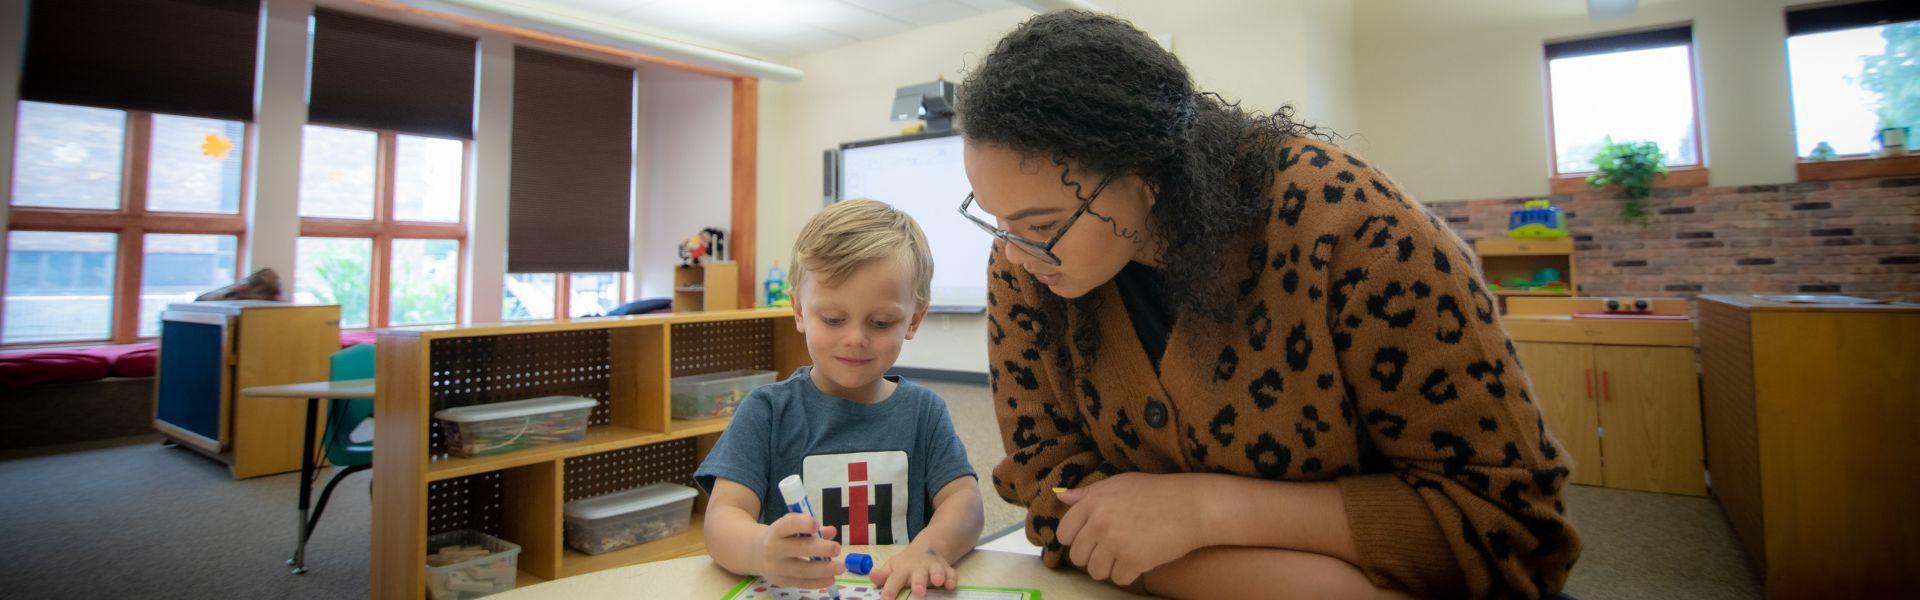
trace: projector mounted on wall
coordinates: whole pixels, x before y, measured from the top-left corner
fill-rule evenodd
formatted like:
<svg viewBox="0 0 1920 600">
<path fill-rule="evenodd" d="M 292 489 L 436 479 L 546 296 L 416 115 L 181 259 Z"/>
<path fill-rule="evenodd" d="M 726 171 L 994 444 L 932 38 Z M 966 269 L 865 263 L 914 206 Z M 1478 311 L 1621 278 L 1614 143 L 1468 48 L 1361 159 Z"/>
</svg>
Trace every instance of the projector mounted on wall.
<svg viewBox="0 0 1920 600">
<path fill-rule="evenodd" d="M 891 108 L 891 120 L 898 122 L 918 120 L 925 120 L 927 132 L 939 132 L 951 130 L 952 126 L 955 85 L 943 79 L 898 88 Z"/>
</svg>

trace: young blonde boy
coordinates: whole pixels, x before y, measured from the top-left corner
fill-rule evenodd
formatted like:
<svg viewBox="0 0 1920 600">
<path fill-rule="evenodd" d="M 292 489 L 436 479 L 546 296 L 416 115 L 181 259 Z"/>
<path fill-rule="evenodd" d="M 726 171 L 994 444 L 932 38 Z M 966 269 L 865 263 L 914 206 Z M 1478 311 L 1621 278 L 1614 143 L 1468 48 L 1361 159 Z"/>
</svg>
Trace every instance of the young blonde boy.
<svg viewBox="0 0 1920 600">
<path fill-rule="evenodd" d="M 941 399 L 925 387 L 886 374 L 927 313 L 933 264 L 925 236 L 909 215 L 874 200 L 850 200 L 830 206 L 805 224 L 795 245 L 793 260 L 793 309 L 813 363 L 778 384 L 761 387 L 744 399 L 726 430 L 695 475 L 711 494 L 704 525 L 710 555 L 725 569 L 743 575 L 759 575 L 780 586 L 826 588 L 842 570 L 840 545 L 908 545 L 870 575 L 887 599 L 908 588 L 920 599 L 929 588 L 957 588 L 954 564 L 975 545 L 984 521 L 976 477 Z M 801 475 L 820 520 L 786 512 L 778 481 L 795 473 Z"/>
</svg>

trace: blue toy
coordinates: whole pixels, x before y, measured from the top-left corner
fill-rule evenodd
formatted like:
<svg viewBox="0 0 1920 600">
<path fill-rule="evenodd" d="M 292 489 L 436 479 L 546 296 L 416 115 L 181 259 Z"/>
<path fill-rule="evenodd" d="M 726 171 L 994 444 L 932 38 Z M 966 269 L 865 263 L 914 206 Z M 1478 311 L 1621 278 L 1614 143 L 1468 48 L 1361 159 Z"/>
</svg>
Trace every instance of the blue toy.
<svg viewBox="0 0 1920 600">
<path fill-rule="evenodd" d="M 763 284 L 767 306 L 774 307 L 787 307 L 792 305 L 787 273 L 778 266 L 779 262 L 775 261 L 768 271 L 767 277 Z"/>
<path fill-rule="evenodd" d="M 1527 201 L 1522 208 L 1511 212 L 1509 220 L 1509 238 L 1563 238 L 1568 236 L 1564 215 L 1560 208 L 1551 206 L 1549 200 L 1540 199 Z"/>
</svg>

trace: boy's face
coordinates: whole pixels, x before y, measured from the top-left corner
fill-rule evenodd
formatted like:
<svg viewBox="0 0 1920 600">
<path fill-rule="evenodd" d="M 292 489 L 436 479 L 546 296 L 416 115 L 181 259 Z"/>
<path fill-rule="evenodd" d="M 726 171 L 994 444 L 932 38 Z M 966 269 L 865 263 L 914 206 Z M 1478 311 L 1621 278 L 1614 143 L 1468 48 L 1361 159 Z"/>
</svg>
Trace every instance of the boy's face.
<svg viewBox="0 0 1920 600">
<path fill-rule="evenodd" d="M 926 311 L 918 307 L 912 289 L 912 268 L 903 260 L 873 260 L 859 266 L 835 287 L 826 286 L 820 273 L 808 271 L 793 299 L 797 327 L 804 335 L 817 378 L 839 389 L 822 389 L 831 394 L 846 397 L 843 392 L 862 389 L 879 380 L 896 361 L 905 340 L 912 339 Z"/>
</svg>

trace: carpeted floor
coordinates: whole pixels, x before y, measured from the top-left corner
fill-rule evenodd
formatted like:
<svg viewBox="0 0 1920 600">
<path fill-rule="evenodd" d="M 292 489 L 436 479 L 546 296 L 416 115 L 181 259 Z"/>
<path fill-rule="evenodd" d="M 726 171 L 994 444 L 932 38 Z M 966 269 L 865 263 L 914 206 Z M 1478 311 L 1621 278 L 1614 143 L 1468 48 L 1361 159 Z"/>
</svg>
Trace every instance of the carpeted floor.
<svg viewBox="0 0 1920 600">
<path fill-rule="evenodd" d="M 339 488 L 308 550 L 309 573 L 294 577 L 282 564 L 294 547 L 296 474 L 232 481 L 223 467 L 186 450 L 162 447 L 155 436 L 0 452 L 0 589 L 7 598 L 125 598 L 176 599 L 237 598 L 338 599 L 366 597 L 368 585 L 369 474 L 355 474 Z M 1705 499 L 1574 486 L 1567 496 L 1568 507 L 1587 544 L 1573 575 L 1567 592 L 1584 599 L 1758 599 L 1762 594 L 1717 504 Z M 947 401 L 972 462 L 981 475 L 988 534 L 1019 522 L 1022 509 L 1002 502 L 985 481 L 1004 454 L 984 386 L 932 383 Z"/>
</svg>

